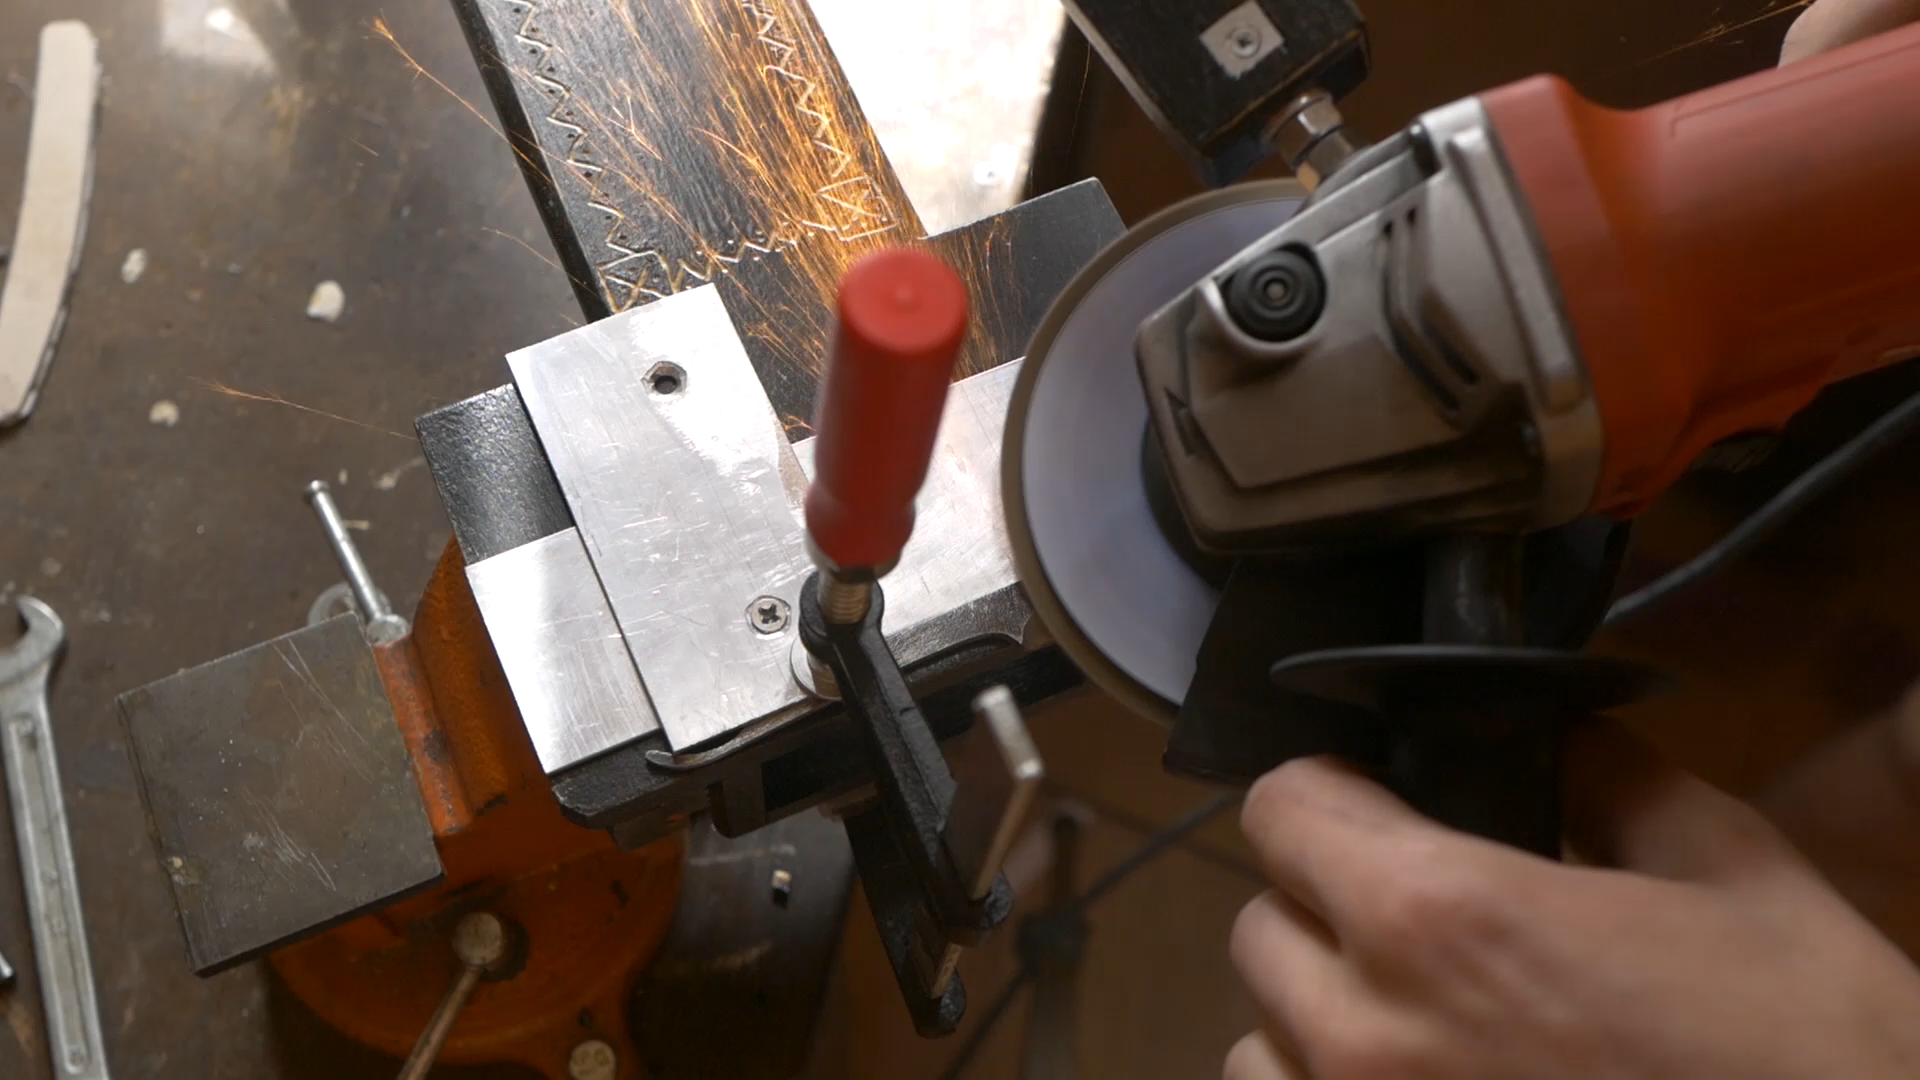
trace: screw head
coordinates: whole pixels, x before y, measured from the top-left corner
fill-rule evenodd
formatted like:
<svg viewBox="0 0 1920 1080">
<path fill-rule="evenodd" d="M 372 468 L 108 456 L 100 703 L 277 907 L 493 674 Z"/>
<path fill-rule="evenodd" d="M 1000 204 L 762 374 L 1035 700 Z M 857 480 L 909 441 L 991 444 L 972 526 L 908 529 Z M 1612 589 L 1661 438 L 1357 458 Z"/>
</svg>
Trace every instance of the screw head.
<svg viewBox="0 0 1920 1080">
<path fill-rule="evenodd" d="M 773 596 L 761 596 L 754 599 L 747 607 L 747 617 L 750 625 L 759 634 L 769 636 L 783 632 L 791 622 L 791 607 L 787 601 Z"/>
<path fill-rule="evenodd" d="M 1247 25 L 1233 28 L 1227 35 L 1230 47 L 1235 55 L 1245 58 L 1255 55 L 1260 49 L 1261 38 L 1258 30 Z"/>
</svg>

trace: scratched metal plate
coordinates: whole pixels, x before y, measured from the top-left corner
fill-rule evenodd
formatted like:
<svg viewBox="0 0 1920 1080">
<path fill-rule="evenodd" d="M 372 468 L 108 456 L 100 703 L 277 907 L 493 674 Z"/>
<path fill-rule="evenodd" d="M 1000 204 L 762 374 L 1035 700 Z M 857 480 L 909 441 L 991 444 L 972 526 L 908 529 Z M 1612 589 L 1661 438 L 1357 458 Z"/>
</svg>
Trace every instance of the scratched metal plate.
<svg viewBox="0 0 1920 1080">
<path fill-rule="evenodd" d="M 686 667 L 679 659 L 686 650 L 716 639 L 725 647 L 746 610 L 739 582 L 707 594 L 688 594 L 688 603 L 718 598 L 710 610 L 682 606 L 649 610 L 637 600 L 638 635 L 626 638 L 602 589 L 602 579 L 577 530 L 569 528 L 468 566 L 469 581 L 543 767 L 550 775 L 661 728 L 649 692 L 680 703 L 690 698 L 712 707 L 700 713 L 721 735 L 771 712 L 803 704 L 803 697 L 783 662 L 733 669 L 734 684 L 697 683 L 715 669 Z M 895 571 L 886 578 L 885 630 L 904 664 L 990 634 L 1019 635 L 1029 614 L 1016 582 L 999 502 L 1000 434 L 1019 365 L 1017 361 L 959 382 L 950 391 L 913 534 Z M 691 470 L 674 465 L 680 456 L 728 439 L 732 417 L 690 413 L 679 446 L 654 445 L 644 470 L 683 478 Z M 666 551 L 694 549 L 706 542 L 678 516 L 672 528 L 616 530 L 634 541 L 631 556 L 652 545 L 652 566 Z M 662 360 L 624 362 L 598 354 L 592 368 L 611 379 Z M 689 394 L 697 385 L 732 386 L 731 380 L 704 380 L 709 364 L 675 354 L 689 375 Z M 671 642 L 662 652 L 661 634 L 690 626 L 720 629 L 720 634 Z M 791 447 L 801 469 L 810 477 L 814 450 L 811 439 Z M 782 660 L 792 637 L 754 635 Z M 707 567 L 680 576 L 680 585 L 720 581 Z M 609 445 L 601 427 L 581 428 L 596 445 Z M 698 426 L 718 419 L 717 431 Z M 718 327 L 702 338 L 717 341 Z"/>
<path fill-rule="evenodd" d="M 577 530 L 572 527 L 468 566 L 466 574 L 525 726 L 544 770 L 550 774 L 659 729 L 659 722 Z"/>
<path fill-rule="evenodd" d="M 118 699 L 156 852 L 168 874 L 192 968 L 199 975 L 212 974 L 432 885 L 443 876 L 426 811 L 375 662 L 355 615 L 344 614 L 129 692 Z"/>
<path fill-rule="evenodd" d="M 788 442 L 714 288 L 701 288 L 669 297 L 508 355 L 509 367 L 670 745 L 684 750 L 776 710 L 791 700 L 790 655 L 794 627 L 762 634 L 748 615 L 757 597 L 774 597 L 792 609 L 810 567 L 796 505 L 802 479 Z M 653 376 L 667 364 L 673 372 L 671 392 L 660 392 Z"/>
</svg>

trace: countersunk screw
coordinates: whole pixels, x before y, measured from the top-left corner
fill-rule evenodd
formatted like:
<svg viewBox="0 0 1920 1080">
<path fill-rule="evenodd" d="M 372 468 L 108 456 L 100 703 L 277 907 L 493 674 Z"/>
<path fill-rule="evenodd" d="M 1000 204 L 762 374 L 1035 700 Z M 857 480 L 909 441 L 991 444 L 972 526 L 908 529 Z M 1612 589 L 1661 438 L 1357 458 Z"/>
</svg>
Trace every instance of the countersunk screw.
<svg viewBox="0 0 1920 1080">
<path fill-rule="evenodd" d="M 1252 27 L 1241 26 L 1229 31 L 1228 38 L 1232 51 L 1238 56 L 1245 58 L 1253 56 L 1260 48 L 1260 33 Z"/>
<path fill-rule="evenodd" d="M 771 596 L 759 596 L 748 605 L 747 613 L 750 624 L 757 633 L 770 636 L 784 631 L 789 624 L 791 616 L 791 606 L 782 599 Z"/>
</svg>

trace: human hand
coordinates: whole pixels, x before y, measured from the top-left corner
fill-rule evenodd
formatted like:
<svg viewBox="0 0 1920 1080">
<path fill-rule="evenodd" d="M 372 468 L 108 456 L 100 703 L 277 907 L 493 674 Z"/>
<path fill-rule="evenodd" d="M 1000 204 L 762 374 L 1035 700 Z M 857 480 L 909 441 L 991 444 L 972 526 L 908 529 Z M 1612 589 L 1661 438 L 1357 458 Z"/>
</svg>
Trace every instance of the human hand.
<svg viewBox="0 0 1920 1080">
<path fill-rule="evenodd" d="M 1798 16 L 1788 30 L 1782 46 L 1780 62 L 1784 64 L 1811 56 L 1900 26 L 1920 19 L 1920 0 L 1817 0 Z"/>
<path fill-rule="evenodd" d="M 1231 954 L 1268 1023 L 1234 1048 L 1225 1065 L 1226 1080 L 1536 1080 L 1553 1077 L 1714 1080 L 1890 1080 L 1920 1076 L 1920 972 L 1846 906 L 1754 810 L 1658 760 L 1646 747 L 1609 725 L 1578 731 L 1569 743 L 1568 840 L 1587 865 L 1561 865 L 1449 830 L 1417 815 L 1376 784 L 1325 758 L 1290 762 L 1261 780 L 1248 795 L 1241 823 L 1275 889 L 1246 907 L 1234 927 Z"/>
</svg>

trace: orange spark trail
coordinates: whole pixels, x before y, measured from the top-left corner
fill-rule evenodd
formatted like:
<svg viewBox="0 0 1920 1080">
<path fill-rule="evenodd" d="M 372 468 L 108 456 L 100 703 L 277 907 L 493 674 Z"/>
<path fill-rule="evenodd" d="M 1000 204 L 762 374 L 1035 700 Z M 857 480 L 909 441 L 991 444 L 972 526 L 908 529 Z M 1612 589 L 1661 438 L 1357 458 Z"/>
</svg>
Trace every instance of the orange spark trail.
<svg viewBox="0 0 1920 1080">
<path fill-rule="evenodd" d="M 1747 28 L 1808 6 L 1814 0 L 1784 0 L 1755 15 L 1733 23 L 1716 24 L 1695 37 L 1628 66 L 1621 71 L 1653 63 L 1689 49 L 1713 43 Z"/>
<path fill-rule="evenodd" d="M 509 240 L 516 244 L 547 265 L 557 270 L 562 269 L 561 265 L 554 259 L 536 248 L 520 237 L 494 227 L 483 227 L 485 231 Z"/>
<path fill-rule="evenodd" d="M 215 380 L 198 377 L 189 377 L 195 382 L 216 393 L 235 398 L 279 405 L 384 434 L 410 442 L 418 441 L 413 436 L 344 416 L 304 405 L 275 395 L 254 393 L 237 389 Z"/>
<path fill-rule="evenodd" d="M 375 17 L 371 25 L 374 32 L 387 41 L 390 45 L 416 75 L 425 78 L 452 98 L 502 140 L 513 152 L 530 166 L 536 164 L 508 137 L 503 130 L 473 104 L 420 64 L 397 39 L 382 17 Z"/>
</svg>

